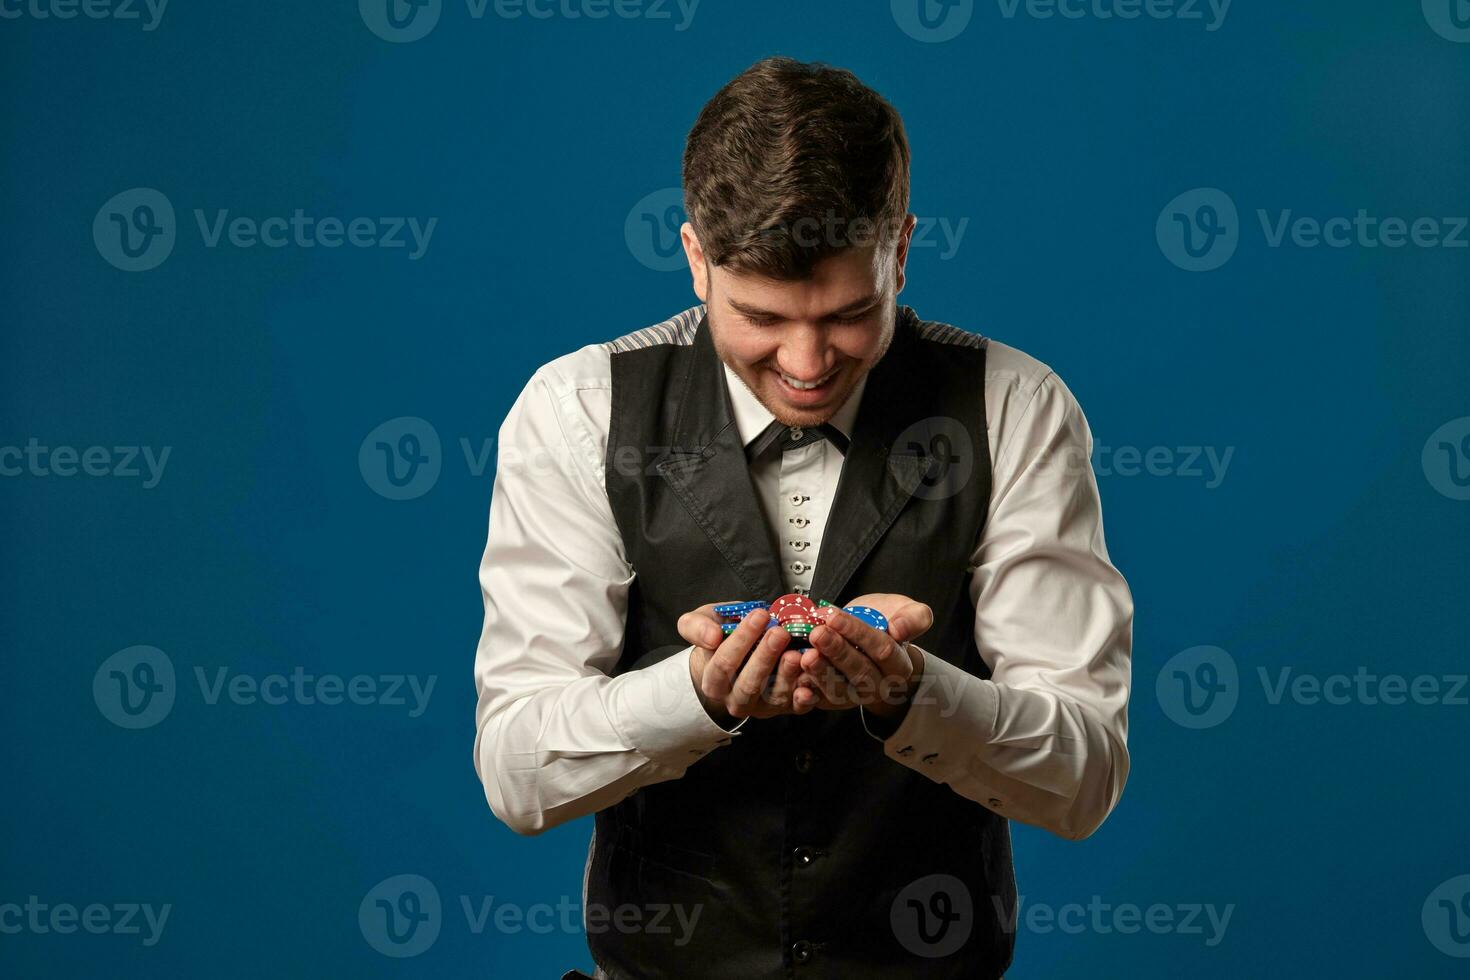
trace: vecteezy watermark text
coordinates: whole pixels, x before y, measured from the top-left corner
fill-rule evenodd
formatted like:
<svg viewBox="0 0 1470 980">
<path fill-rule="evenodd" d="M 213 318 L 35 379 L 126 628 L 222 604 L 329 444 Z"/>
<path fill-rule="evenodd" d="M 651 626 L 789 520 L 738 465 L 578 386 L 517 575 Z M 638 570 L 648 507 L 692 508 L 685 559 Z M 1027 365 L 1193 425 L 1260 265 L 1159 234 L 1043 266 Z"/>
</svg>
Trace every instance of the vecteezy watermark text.
<svg viewBox="0 0 1470 980">
<path fill-rule="evenodd" d="M 407 708 L 410 719 L 424 715 L 437 682 L 437 675 L 373 674 L 346 675 L 309 672 L 299 664 L 289 671 L 257 674 L 236 670 L 228 666 L 194 667 L 192 671 L 202 703 L 211 707 L 225 702 L 244 707 L 259 705 L 274 707 L 289 705 L 334 707 L 344 705 Z M 105 659 L 93 675 L 93 698 L 101 714 L 120 727 L 137 730 L 155 726 L 170 714 L 179 692 L 172 657 L 155 647 L 140 645 L 120 650 Z"/>
<path fill-rule="evenodd" d="M 1322 674 L 1299 670 L 1294 665 L 1256 666 L 1255 674 L 1265 701 L 1270 706 L 1289 704 L 1306 707 L 1378 706 L 1395 707 L 1408 705 L 1456 707 L 1470 707 L 1470 675 L 1379 673 L 1362 664 L 1353 671 Z M 1165 715 L 1180 726 L 1193 729 L 1213 728 L 1231 717 L 1242 695 L 1241 675 L 1234 656 L 1222 648 L 1205 645 L 1179 651 L 1164 664 L 1156 679 L 1156 696 Z"/>
<path fill-rule="evenodd" d="M 262 216 L 236 214 L 229 208 L 193 209 L 193 220 L 203 247 L 212 250 L 227 246 L 240 249 L 339 248 L 404 250 L 409 261 L 417 261 L 426 254 L 439 218 L 435 217 L 392 216 L 344 218 L 310 213 L 299 206 L 288 213 Z M 93 221 L 93 240 L 100 255 L 116 268 L 131 272 L 148 271 L 162 264 L 174 250 L 179 233 L 175 211 L 168 197 L 154 188 L 140 187 L 121 192 L 103 204 Z"/>
<path fill-rule="evenodd" d="M 70 477 L 78 474 L 93 477 L 142 478 L 141 488 L 151 490 L 160 482 L 172 451 L 172 446 L 155 447 L 134 445 L 120 446 L 93 445 L 81 448 L 68 445 L 43 445 L 37 437 L 30 437 L 24 446 L 0 446 L 0 477 Z"/>
<path fill-rule="evenodd" d="M 1007 921 L 1002 901 L 992 895 L 992 901 L 1007 931 L 1014 932 L 1019 926 L 1032 933 L 1047 934 L 1054 931 L 1069 935 L 1088 933 L 1103 935 L 1115 933 L 1129 935 L 1144 932 L 1156 935 L 1201 936 L 1205 947 L 1214 948 L 1223 940 L 1236 907 L 1233 902 L 1220 907 L 1212 903 L 1154 903 L 1144 906 L 1129 902 L 1113 904 L 1094 894 L 1086 904 L 1071 902 L 1055 905 L 1040 902 L 1028 904 L 1025 896 L 1018 896 L 1014 914 Z"/>
<path fill-rule="evenodd" d="M 642 20 L 658 23 L 671 22 L 675 32 L 683 32 L 691 26 L 701 0 L 464 0 L 465 11 L 472 22 L 480 22 L 490 13 L 500 20 L 563 21 Z M 409 43 L 426 37 L 438 25 L 446 5 L 445 0 L 359 0 L 359 14 L 369 30 L 383 40 L 395 43 Z"/>
<path fill-rule="evenodd" d="M 0 19 L 9 20 L 28 19 L 38 21 L 54 20 L 67 21 L 81 17 L 93 20 L 114 20 L 122 22 L 139 21 L 144 32 L 154 31 L 160 23 L 170 0 L 0 0 Z"/>
<path fill-rule="evenodd" d="M 1170 21 L 1202 26 L 1207 33 L 1222 28 L 1233 0 L 995 0 L 996 11 L 1003 20 L 1066 21 L 1133 21 L 1137 20 Z M 898 27 L 915 40 L 929 43 L 948 42 L 963 33 L 975 13 L 978 0 L 890 0 L 891 13 Z"/>
<path fill-rule="evenodd" d="M 1272 210 L 1257 208 L 1255 214 L 1263 242 L 1268 248 L 1335 249 L 1470 249 L 1470 216 L 1458 215 L 1409 217 L 1373 214 L 1363 207 L 1352 213 L 1326 216 L 1300 215 L 1290 208 Z M 1157 244 L 1166 259 L 1183 270 L 1199 272 L 1215 270 L 1230 260 L 1244 240 L 1244 228 L 1234 200 L 1219 188 L 1201 187 L 1177 195 L 1159 213 L 1155 227 Z"/>
<path fill-rule="evenodd" d="M 669 936 L 675 948 L 687 945 L 703 911 L 703 905 L 659 902 L 610 906 L 593 902 L 583 907 L 578 900 L 563 894 L 556 903 L 540 902 L 527 905 L 499 900 L 494 895 L 460 895 L 458 901 L 468 933 L 479 937 L 492 927 L 497 934 L 517 934 L 524 931 L 539 935 L 587 933 L 600 934 L 611 930 L 626 934 L 640 933 Z M 370 888 L 359 905 L 359 926 L 366 943 L 387 957 L 406 958 L 422 954 L 434 944 L 445 925 L 442 899 L 434 882 L 418 874 L 399 874 L 385 879 Z"/>
<path fill-rule="evenodd" d="M 1169 20 L 1202 24 L 1206 32 L 1215 32 L 1224 24 L 1233 0 L 996 0 L 1003 19 L 1012 20 L 1023 14 L 1031 19 L 1045 20 L 1056 18 L 1071 20 L 1117 20 L 1128 21 L 1140 19 Z"/>
<path fill-rule="evenodd" d="M 334 706 L 343 704 L 409 707 L 408 718 L 419 718 L 426 709 L 437 680 L 437 675 L 420 676 L 397 674 L 374 675 L 360 674 L 345 678 L 335 673 L 314 674 L 297 665 L 289 674 L 274 673 L 259 677 L 245 673 L 232 673 L 229 667 L 222 666 L 214 668 L 211 675 L 204 668 L 195 666 L 194 673 L 203 701 L 209 705 L 218 704 L 222 697 L 236 705 L 252 705 L 258 703 L 273 706 L 289 704 Z M 411 706 L 406 699 L 410 694 L 412 698 Z"/>
<path fill-rule="evenodd" d="M 142 936 L 141 945 L 153 948 L 160 940 L 173 906 L 169 902 L 156 907 L 150 903 L 119 902 L 115 903 L 90 903 L 82 907 L 69 903 L 45 903 L 37 895 L 30 895 L 24 904 L 14 902 L 0 903 L 0 934 L 69 935 L 80 931 L 95 935 Z"/>
<path fill-rule="evenodd" d="M 906 215 L 892 219 L 878 220 L 865 217 L 848 217 L 829 211 L 821 217 L 809 215 L 755 230 L 755 235 L 771 238 L 788 238 L 802 248 L 828 247 L 837 248 L 876 246 L 882 248 L 895 244 L 907 219 Z M 938 259 L 948 260 L 957 253 L 970 219 L 966 216 L 954 221 L 947 217 L 915 216 L 915 225 L 909 240 L 909 249 L 939 248 Z"/>
</svg>

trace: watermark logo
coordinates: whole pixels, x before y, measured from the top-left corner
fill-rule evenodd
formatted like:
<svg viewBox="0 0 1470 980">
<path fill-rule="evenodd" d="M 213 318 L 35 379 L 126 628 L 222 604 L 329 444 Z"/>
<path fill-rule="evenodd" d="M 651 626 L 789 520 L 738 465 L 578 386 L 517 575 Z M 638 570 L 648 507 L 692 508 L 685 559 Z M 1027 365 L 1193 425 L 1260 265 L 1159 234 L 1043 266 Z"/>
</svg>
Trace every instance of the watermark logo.
<svg viewBox="0 0 1470 980">
<path fill-rule="evenodd" d="M 358 919 L 361 932 L 368 944 L 379 953 L 394 958 L 407 958 L 419 955 L 428 950 L 438 938 L 442 925 L 442 909 L 438 889 L 427 878 L 413 874 L 401 874 L 382 880 L 366 894 L 359 907 Z"/>
<path fill-rule="evenodd" d="M 212 251 L 226 245 L 240 250 L 301 248 L 405 249 L 408 261 L 417 261 L 426 254 L 439 218 L 393 216 L 344 218 L 308 214 L 304 208 L 269 216 L 232 215 L 231 209 L 194 209 L 191 213 L 203 247 Z M 116 195 L 103 205 L 94 219 L 93 240 L 103 259 L 123 271 L 140 272 L 157 268 L 173 251 L 179 231 L 173 206 L 166 196 L 152 188 L 134 188 Z"/>
<path fill-rule="evenodd" d="M 938 43 L 951 40 L 964 31 L 972 18 L 975 0 L 891 0 L 891 11 L 896 24 L 910 37 L 925 43 Z"/>
<path fill-rule="evenodd" d="M 1179 268 L 1192 272 L 1210 271 L 1223 265 L 1233 256 L 1239 243 L 1240 231 L 1237 209 L 1229 195 L 1216 188 L 1204 187 L 1184 192 L 1170 201 L 1159 214 L 1156 224 L 1156 237 L 1159 247 L 1166 258 Z"/>
<path fill-rule="evenodd" d="M 1003 21 L 1014 21 L 1020 18 L 1039 21 L 1063 20 L 1130 21 L 1145 19 L 1159 21 L 1169 20 L 1203 25 L 1206 32 L 1215 32 L 1224 25 L 1233 0 L 996 0 L 995 6 Z M 890 6 L 895 23 L 910 37 L 923 42 L 936 43 L 950 40 L 959 35 L 968 25 L 974 12 L 974 0 L 891 0 Z"/>
<path fill-rule="evenodd" d="M 1470 43 L 1470 0 L 1422 0 L 1423 14 L 1430 27 L 1443 38 L 1458 43 Z"/>
<path fill-rule="evenodd" d="M 881 249 L 897 245 L 908 215 L 879 220 L 863 216 L 851 217 L 829 210 L 821 217 L 808 215 L 756 229 L 756 233 L 769 239 L 789 240 L 805 250 L 825 245 L 835 249 L 875 246 Z M 910 252 L 933 248 L 939 249 L 938 258 L 945 262 L 956 255 L 970 220 L 967 216 L 953 222 L 949 217 L 914 216 L 915 224 L 909 239 Z"/>
<path fill-rule="evenodd" d="M 1324 218 L 1297 214 L 1290 207 L 1273 210 L 1258 207 L 1254 213 L 1266 248 L 1333 249 L 1470 249 L 1470 216 L 1381 216 L 1359 207 L 1353 215 L 1339 214 Z M 1175 197 L 1160 213 L 1156 223 L 1156 237 L 1160 250 L 1171 263 L 1188 271 L 1211 271 L 1225 264 L 1234 254 L 1245 234 L 1234 201 L 1218 188 L 1198 188 Z"/>
<path fill-rule="evenodd" d="M 948 417 L 928 417 L 908 426 L 895 439 L 889 459 L 889 466 L 898 476 L 897 459 L 915 457 L 927 462 L 927 472 L 913 493 L 915 497 L 928 500 L 941 500 L 950 498 L 962 491 L 968 484 L 974 470 L 975 452 L 970 433 L 959 420 Z"/>
<path fill-rule="evenodd" d="M 138 645 L 118 651 L 104 660 L 95 673 L 93 680 L 93 698 L 103 717 L 122 728 L 135 730 L 150 728 L 164 720 L 172 710 L 176 696 L 176 682 L 173 662 L 164 652 L 152 646 Z"/>
<path fill-rule="evenodd" d="M 1470 958 L 1470 874 L 1450 878 L 1434 889 L 1426 899 L 1421 912 L 1422 923 L 1426 936 L 1436 949 L 1448 956 L 1456 958 Z"/>
<path fill-rule="evenodd" d="M 1303 707 L 1382 706 L 1470 707 L 1470 674 L 1379 674 L 1360 664 L 1354 671 L 1323 674 L 1300 670 L 1286 663 L 1271 666 L 1257 665 L 1255 675 L 1266 704 L 1273 707 L 1289 704 Z M 1234 710 L 1245 688 L 1232 656 L 1218 647 L 1200 646 L 1177 653 L 1159 673 L 1156 684 L 1157 697 L 1167 717 L 1183 727 L 1197 729 L 1213 727 L 1224 722 Z"/>
<path fill-rule="evenodd" d="M 650 270 L 661 272 L 675 271 L 687 267 L 680 235 L 681 226 L 687 219 L 683 203 L 683 193 L 681 187 L 668 187 L 650 193 L 636 203 L 626 217 L 624 230 L 627 247 L 635 259 Z"/>
<path fill-rule="evenodd" d="M 359 467 L 365 481 L 372 490 L 392 499 L 410 499 L 425 494 L 434 486 L 452 457 L 462 456 L 467 474 L 473 478 L 484 478 L 492 472 L 492 468 L 523 473 L 536 478 L 552 478 L 583 466 L 582 460 L 564 444 L 557 446 L 498 445 L 497 437 L 463 435 L 456 438 L 460 453 L 441 454 L 439 434 L 432 424 L 421 418 L 406 416 L 384 422 L 367 435 L 359 449 Z M 638 452 L 625 447 L 616 454 L 620 472 L 628 472 L 627 452 L 640 459 Z M 654 463 L 666 457 L 669 447 L 652 447 Z M 648 473 L 653 476 L 656 472 L 650 463 Z"/>
<path fill-rule="evenodd" d="M 392 43 L 405 43 L 419 40 L 428 35 L 438 23 L 442 10 L 442 0 L 359 0 L 359 11 L 366 26 L 377 36 Z"/>
<path fill-rule="evenodd" d="M 39 21 L 52 20 L 71 20 L 80 15 L 92 20 L 140 21 L 143 32 L 153 32 L 160 24 L 170 0 L 79 0 L 0 0 L 0 20 L 16 20 L 27 18 Z"/>
<path fill-rule="evenodd" d="M 931 874 L 913 881 L 900 891 L 891 904 L 890 922 L 895 938 L 912 954 L 927 958 L 939 958 L 951 955 L 960 949 L 970 937 L 974 924 L 974 910 L 970 892 L 962 880 L 949 874 Z"/>
<path fill-rule="evenodd" d="M 692 25 L 700 0 L 464 0 L 465 12 L 471 22 L 481 22 L 489 13 L 501 20 L 529 20 L 599 21 L 614 17 L 621 20 L 671 21 L 676 32 L 683 32 Z M 443 12 L 443 0 L 359 0 L 359 14 L 371 33 L 389 42 L 404 43 L 420 40 L 435 28 Z"/>
<path fill-rule="evenodd" d="M 195 665 L 192 670 L 202 703 L 212 707 L 226 702 L 239 706 L 268 705 L 337 706 L 342 704 L 405 708 L 409 718 L 419 718 L 426 712 L 437 682 L 437 675 L 393 674 L 343 676 L 335 673 L 314 674 L 299 665 L 287 673 L 273 673 L 259 676 L 233 670 L 227 666 L 216 666 L 211 669 Z M 171 712 L 179 691 L 172 659 L 152 646 L 134 646 L 109 656 L 93 675 L 93 696 L 100 713 L 121 728 L 140 729 L 160 724 Z"/>
<path fill-rule="evenodd" d="M 136 187 L 119 193 L 103 204 L 94 218 L 93 238 L 100 255 L 116 268 L 129 272 L 150 271 L 166 260 L 173 251 L 177 233 L 175 213 L 172 204 L 164 194 L 154 188 Z"/>
<path fill-rule="evenodd" d="M 613 907 L 593 902 L 583 907 L 571 896 L 561 895 L 555 904 L 540 902 L 527 905 L 499 900 L 493 895 L 457 895 L 467 933 L 478 937 L 492 928 L 497 934 L 602 934 L 612 929 L 623 934 L 642 933 L 672 937 L 672 946 L 684 947 L 690 942 L 704 905 L 655 902 L 640 905 L 625 903 Z M 439 891 L 429 879 L 413 873 L 389 877 L 372 888 L 359 905 L 359 927 L 367 943 L 383 955 L 398 958 L 417 956 L 431 947 L 445 928 L 457 928 L 458 917 L 445 914 Z"/>
<path fill-rule="evenodd" d="M 389 500 L 410 500 L 424 495 L 436 484 L 442 468 L 442 453 L 438 433 L 430 423 L 420 417 L 404 416 L 387 420 L 369 432 L 361 444 L 358 459 L 360 471 L 366 484 L 375 492 Z"/>
<path fill-rule="evenodd" d="M 1178 652 L 1165 663 L 1156 680 L 1156 694 L 1162 710 L 1175 723 L 1189 729 L 1207 729 L 1221 724 L 1233 713 L 1239 700 L 1240 684 L 1236 662 L 1228 652 L 1216 646 L 1197 646 Z"/>
<path fill-rule="evenodd" d="M 1453 500 L 1470 500 L 1470 416 L 1465 416 L 1445 423 L 1428 437 L 1421 454 L 1421 464 L 1429 484 L 1439 493 Z"/>
</svg>

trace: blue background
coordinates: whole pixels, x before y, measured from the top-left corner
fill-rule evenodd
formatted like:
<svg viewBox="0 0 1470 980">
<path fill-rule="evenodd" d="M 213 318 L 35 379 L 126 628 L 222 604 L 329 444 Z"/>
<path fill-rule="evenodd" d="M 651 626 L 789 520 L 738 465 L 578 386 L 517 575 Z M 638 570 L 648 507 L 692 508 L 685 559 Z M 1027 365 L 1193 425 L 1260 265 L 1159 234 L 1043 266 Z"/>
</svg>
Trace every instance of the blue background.
<svg viewBox="0 0 1470 980">
<path fill-rule="evenodd" d="M 1432 431 L 1470 413 L 1470 250 L 1269 246 L 1256 215 L 1460 217 L 1470 212 L 1470 46 L 1436 34 L 1417 0 L 1235 2 L 1216 31 L 1200 20 L 1033 17 L 982 1 L 956 38 L 932 44 L 905 33 L 887 4 L 704 1 L 685 31 L 678 20 L 473 17 L 455 0 L 421 41 L 383 41 L 352 3 L 172 3 L 154 31 L 125 20 L 0 18 L 0 211 L 7 260 L 0 267 L 0 445 L 173 447 L 156 488 L 135 478 L 21 473 L 1 477 L 4 778 L 0 902 L 172 904 L 161 942 L 144 948 L 138 936 L 0 933 L 0 972 L 8 976 L 553 976 L 590 962 L 580 931 L 471 933 L 459 904 L 579 901 L 589 818 L 525 839 L 497 823 L 472 769 L 477 578 L 493 471 L 467 465 L 460 439 L 479 452 L 536 366 L 562 353 L 655 322 L 696 302 L 686 274 L 642 265 L 623 236 L 630 208 L 678 181 L 683 139 L 700 106 L 725 81 L 758 58 L 777 53 L 849 67 L 903 113 L 914 153 L 912 212 L 967 225 L 958 250 L 915 248 L 903 300 L 924 315 L 991 335 L 1050 363 L 1078 395 L 1099 447 L 1234 447 L 1225 478 L 1101 473 L 1109 547 L 1137 599 L 1129 787 L 1101 831 L 1079 844 L 1015 826 L 1019 888 L 1027 904 L 1234 905 L 1226 936 L 1027 929 L 1024 918 L 1012 977 L 1313 975 L 1452 977 L 1470 965 L 1435 948 L 1420 912 L 1435 887 L 1470 870 L 1465 706 L 1270 703 L 1256 672 L 1464 674 L 1465 557 L 1470 504 L 1437 491 L 1420 455 Z M 393 248 L 205 247 L 193 209 L 242 215 L 439 218 L 423 258 Z M 400 706 L 206 703 L 193 672 L 291 673 L 437 676 L 426 713 Z M 440 938 L 422 956 L 393 960 L 374 951 L 358 926 L 358 905 L 378 881 L 407 872 L 431 879 L 445 904 Z M 163 192 L 178 212 L 175 249 L 151 272 L 121 272 L 94 243 L 91 225 L 105 201 L 136 186 Z M 166 652 L 179 678 L 169 717 L 136 732 L 112 724 L 91 693 L 94 674 L 112 653 L 143 643 Z M 1239 248 L 1213 272 L 1176 268 L 1154 234 L 1165 203 L 1195 187 L 1221 188 L 1240 210 Z M 425 418 L 442 439 L 439 480 L 414 500 L 384 498 L 357 462 L 365 435 L 401 415 Z M 1213 728 L 1177 725 L 1155 685 L 1170 656 L 1201 644 L 1221 647 L 1239 668 L 1238 706 Z"/>
</svg>

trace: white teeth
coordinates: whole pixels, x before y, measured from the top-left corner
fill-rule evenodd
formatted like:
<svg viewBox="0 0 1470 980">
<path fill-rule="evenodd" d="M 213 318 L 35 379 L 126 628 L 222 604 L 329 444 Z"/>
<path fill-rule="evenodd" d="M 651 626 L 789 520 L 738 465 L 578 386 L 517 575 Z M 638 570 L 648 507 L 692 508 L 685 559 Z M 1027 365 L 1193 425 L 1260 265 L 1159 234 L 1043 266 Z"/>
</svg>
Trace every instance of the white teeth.
<svg viewBox="0 0 1470 980">
<path fill-rule="evenodd" d="M 784 372 L 780 372 L 783 380 L 797 390 L 810 390 L 819 387 L 831 378 L 832 372 L 814 382 L 803 382 L 796 379 Z"/>
</svg>

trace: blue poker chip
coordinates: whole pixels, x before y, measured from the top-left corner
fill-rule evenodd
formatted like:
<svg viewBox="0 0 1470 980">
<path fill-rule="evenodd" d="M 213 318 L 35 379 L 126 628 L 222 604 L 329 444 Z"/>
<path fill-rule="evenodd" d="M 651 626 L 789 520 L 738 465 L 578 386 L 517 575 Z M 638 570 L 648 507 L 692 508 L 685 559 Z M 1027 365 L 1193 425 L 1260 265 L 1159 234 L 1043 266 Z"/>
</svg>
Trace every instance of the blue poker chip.
<svg viewBox="0 0 1470 980">
<path fill-rule="evenodd" d="M 720 624 L 723 634 L 727 636 L 731 635 L 739 627 L 739 622 L 726 622 Z M 779 625 L 774 619 L 768 621 L 766 629 L 768 631 Z"/>
<path fill-rule="evenodd" d="M 748 601 L 715 605 L 714 609 L 715 615 L 724 621 L 729 622 L 737 621 L 756 609 L 769 608 L 769 603 L 762 601 Z"/>
<path fill-rule="evenodd" d="M 875 608 L 866 606 L 846 606 L 844 611 L 878 630 L 886 632 L 889 624 L 885 616 Z"/>
</svg>

